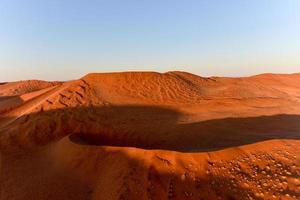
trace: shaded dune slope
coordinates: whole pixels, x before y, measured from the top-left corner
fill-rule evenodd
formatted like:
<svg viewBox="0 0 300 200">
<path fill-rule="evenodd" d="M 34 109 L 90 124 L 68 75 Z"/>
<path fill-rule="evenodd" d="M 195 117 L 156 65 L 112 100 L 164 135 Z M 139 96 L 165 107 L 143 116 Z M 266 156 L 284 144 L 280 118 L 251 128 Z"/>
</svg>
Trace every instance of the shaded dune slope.
<svg viewBox="0 0 300 200">
<path fill-rule="evenodd" d="M 135 147 L 149 149 L 163 149 L 187 152 L 208 151 L 243 145 L 265 140 L 276 139 L 299 139 L 300 123 L 300 115 L 291 115 L 283 114 L 268 116 L 214 119 L 190 123 L 178 123 L 181 114 L 173 110 L 156 107 L 134 106 L 110 106 L 108 107 L 84 107 L 59 109 L 24 115 L 20 117 L 10 124 L 1 130 L 6 133 L 1 135 L 1 146 L 4 150 L 5 147 L 10 148 L 18 145 L 24 149 L 44 145 L 62 138 L 69 135 L 76 141 L 83 144 L 98 145 Z"/>
</svg>

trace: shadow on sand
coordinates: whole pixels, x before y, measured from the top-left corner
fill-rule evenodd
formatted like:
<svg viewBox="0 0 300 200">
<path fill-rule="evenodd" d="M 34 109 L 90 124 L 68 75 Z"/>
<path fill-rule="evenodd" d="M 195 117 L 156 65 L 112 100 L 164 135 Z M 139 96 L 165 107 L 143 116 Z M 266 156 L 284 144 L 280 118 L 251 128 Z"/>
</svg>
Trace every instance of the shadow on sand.
<svg viewBox="0 0 300 200">
<path fill-rule="evenodd" d="M 21 98 L 18 96 L 0 96 L 0 114 L 6 112 L 7 112 L 18 106 L 22 104 L 23 102 L 22 98 Z"/>
<path fill-rule="evenodd" d="M 68 108 L 47 111 L 43 111 L 23 116 L 17 119 L 14 119 L 8 124 L 1 128 L 1 118 L 0 123 L 1 140 L 5 134 L 7 138 L 11 137 L 22 146 L 27 143 L 39 145 L 43 145 L 69 135 L 72 141 L 82 144 L 91 145 L 122 146 L 127 147 L 134 147 L 146 149 L 163 149 L 187 152 L 212 151 L 229 147 L 238 146 L 273 139 L 300 139 L 300 115 L 283 115 L 265 116 L 241 118 L 232 118 L 216 119 L 192 123 L 182 124 L 178 123 L 182 115 L 174 110 L 159 107 L 143 106 L 105 106 L 101 107 L 90 107 Z M 21 130 L 25 130 L 28 137 L 25 142 L 21 140 L 23 134 Z M 2 119 L 3 122 L 8 119 Z"/>
<path fill-rule="evenodd" d="M 191 177 L 192 173 L 186 169 L 181 173 L 172 173 L 172 167 L 165 163 L 144 165 L 142 153 L 138 159 L 132 158 L 120 150 L 108 151 L 102 145 L 151 149 L 162 149 L 186 152 L 197 152 L 220 149 L 248 144 L 271 139 L 300 139 L 300 115 L 282 115 L 239 118 L 232 118 L 218 119 L 186 124 L 180 124 L 181 114 L 173 110 L 159 107 L 131 106 L 109 106 L 107 107 L 92 107 L 68 108 L 39 112 L 13 119 L 1 119 L 11 122 L 5 125 L 0 123 L 0 138 L 2 166 L 1 171 L 3 180 L 10 180 L 10 185 L 4 185 L 2 189 L 3 199 L 8 199 L 15 195 L 14 188 L 22 188 L 18 194 L 23 199 L 32 199 L 32 188 L 35 188 L 35 199 L 49 199 L 54 194 L 59 194 L 62 199 L 176 199 L 222 199 L 226 200 L 245 199 L 247 195 L 255 197 L 253 188 L 247 188 L 240 185 L 235 185 L 232 179 L 213 174 L 203 176 Z M 2 150 L 10 146 L 21 148 L 35 147 L 44 145 L 47 147 L 33 151 L 29 151 L 24 154 L 8 154 Z M 66 137 L 70 137 L 71 142 L 65 141 Z M 52 145 L 46 145 L 56 141 L 60 141 Z M 112 198 L 111 194 L 116 194 L 116 198 Z M 183 181 L 182 173 L 186 174 Z M 48 170 L 53 168 L 57 170 Z"/>
</svg>

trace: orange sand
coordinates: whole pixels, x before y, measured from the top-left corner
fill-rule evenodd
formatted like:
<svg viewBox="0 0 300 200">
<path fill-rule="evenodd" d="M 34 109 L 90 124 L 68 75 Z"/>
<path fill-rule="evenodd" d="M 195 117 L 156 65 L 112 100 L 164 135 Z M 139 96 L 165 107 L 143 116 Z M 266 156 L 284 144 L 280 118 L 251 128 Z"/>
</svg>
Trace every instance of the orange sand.
<svg viewBox="0 0 300 200">
<path fill-rule="evenodd" d="M 103 200 L 128 199 L 228 199 L 300 199 L 300 74 L 265 74 L 244 78 L 201 77 L 183 72 L 170 72 L 162 74 L 153 72 L 127 72 L 118 73 L 90 74 L 78 80 L 63 83 L 27 81 L 0 84 L 0 149 L 1 153 L 0 174 L 0 199 L 99 199 Z"/>
</svg>

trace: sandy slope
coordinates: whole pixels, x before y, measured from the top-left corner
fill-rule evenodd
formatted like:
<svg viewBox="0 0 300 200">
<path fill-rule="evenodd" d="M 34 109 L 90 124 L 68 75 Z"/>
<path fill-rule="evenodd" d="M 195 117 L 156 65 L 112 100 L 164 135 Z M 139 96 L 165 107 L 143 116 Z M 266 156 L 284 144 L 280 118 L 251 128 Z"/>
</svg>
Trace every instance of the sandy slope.
<svg viewBox="0 0 300 200">
<path fill-rule="evenodd" d="M 1 183 L 1 199 L 230 199 L 300 199 L 300 131 L 300 74 L 283 75 L 275 74 L 266 74 L 243 78 L 201 77 L 183 72 L 170 72 L 162 74 L 153 72 L 128 72 L 121 73 L 89 74 L 81 79 L 49 86 L 34 92 L 29 87 L 21 87 L 15 95 L 19 95 L 22 101 L 0 115 Z M 11 85 L 11 89 L 1 93 L 8 97 L 7 91 L 15 91 Z M 14 101 L 5 98 L 6 106 Z"/>
<path fill-rule="evenodd" d="M 6 112 L 15 108 L 22 104 L 25 101 L 27 101 L 43 93 L 56 86 L 62 84 L 59 82 L 50 82 L 35 80 L 31 80 L 29 81 L 20 81 L 16 82 L 4 83 L 0 84 L 0 113 Z"/>
<path fill-rule="evenodd" d="M 50 82 L 38 80 L 29 80 L 27 81 L 20 81 L 12 82 L 0 83 L 0 95 L 3 96 L 18 96 L 27 93 L 40 90 L 46 88 L 60 84 L 62 83 L 56 81 L 54 82 Z"/>
</svg>

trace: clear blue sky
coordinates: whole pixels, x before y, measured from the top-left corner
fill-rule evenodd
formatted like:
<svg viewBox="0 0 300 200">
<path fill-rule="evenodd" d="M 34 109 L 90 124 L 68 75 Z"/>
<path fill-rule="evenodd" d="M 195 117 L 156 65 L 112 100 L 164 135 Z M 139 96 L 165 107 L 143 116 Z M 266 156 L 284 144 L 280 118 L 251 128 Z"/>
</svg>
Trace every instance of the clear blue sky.
<svg viewBox="0 0 300 200">
<path fill-rule="evenodd" d="M 242 76 L 266 72 L 285 73 L 300 72 L 300 0 L 294 0 L 126 0 L 108 0 L 104 1 L 84 0 L 1 0 L 0 5 L 0 81 L 27 79 L 65 80 L 78 78 L 89 72 L 140 70 L 158 71 L 181 70 L 190 72 L 205 76 L 213 75 L 226 76 Z"/>
</svg>

